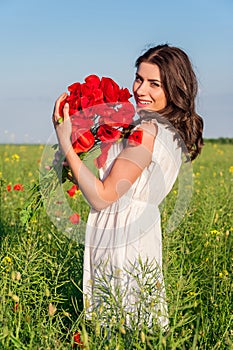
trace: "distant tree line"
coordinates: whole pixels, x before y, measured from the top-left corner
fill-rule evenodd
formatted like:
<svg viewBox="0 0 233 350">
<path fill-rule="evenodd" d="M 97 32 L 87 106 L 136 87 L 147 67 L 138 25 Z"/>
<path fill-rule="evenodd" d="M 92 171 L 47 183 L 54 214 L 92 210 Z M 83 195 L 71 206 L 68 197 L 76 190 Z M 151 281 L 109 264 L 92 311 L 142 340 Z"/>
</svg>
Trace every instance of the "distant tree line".
<svg viewBox="0 0 233 350">
<path fill-rule="evenodd" d="M 233 144 L 233 138 L 227 138 L 221 137 L 219 138 L 212 138 L 204 139 L 204 142 L 209 143 L 227 144 Z"/>
</svg>

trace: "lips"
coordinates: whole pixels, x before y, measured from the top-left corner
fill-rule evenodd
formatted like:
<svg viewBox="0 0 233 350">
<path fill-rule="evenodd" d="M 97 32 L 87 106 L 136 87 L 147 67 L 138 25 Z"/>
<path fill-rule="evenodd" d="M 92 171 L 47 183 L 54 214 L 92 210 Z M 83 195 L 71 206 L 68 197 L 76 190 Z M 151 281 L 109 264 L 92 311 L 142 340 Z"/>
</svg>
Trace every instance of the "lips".
<svg viewBox="0 0 233 350">
<path fill-rule="evenodd" d="M 137 106 L 140 107 L 145 107 L 150 105 L 151 103 L 151 101 L 139 99 L 137 99 Z"/>
</svg>

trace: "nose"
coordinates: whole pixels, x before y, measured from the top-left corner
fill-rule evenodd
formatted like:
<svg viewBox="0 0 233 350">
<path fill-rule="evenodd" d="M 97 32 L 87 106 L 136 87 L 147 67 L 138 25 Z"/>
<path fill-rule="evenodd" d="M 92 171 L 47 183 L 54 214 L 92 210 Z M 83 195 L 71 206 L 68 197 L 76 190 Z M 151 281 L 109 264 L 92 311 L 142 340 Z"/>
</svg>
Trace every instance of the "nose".
<svg viewBox="0 0 233 350">
<path fill-rule="evenodd" d="M 146 84 L 145 82 L 141 82 L 138 87 L 137 86 L 136 92 L 138 96 L 142 96 L 146 95 L 146 91 L 147 89 Z"/>
</svg>

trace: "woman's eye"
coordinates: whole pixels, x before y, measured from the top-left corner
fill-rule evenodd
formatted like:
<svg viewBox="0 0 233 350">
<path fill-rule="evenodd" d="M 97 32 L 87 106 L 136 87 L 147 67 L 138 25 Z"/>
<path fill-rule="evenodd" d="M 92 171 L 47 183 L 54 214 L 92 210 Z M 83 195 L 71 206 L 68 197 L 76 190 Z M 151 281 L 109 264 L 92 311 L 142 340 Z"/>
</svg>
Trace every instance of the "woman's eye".
<svg viewBox="0 0 233 350">
<path fill-rule="evenodd" d="M 151 82 L 151 86 L 154 87 L 160 87 L 160 84 L 157 82 Z"/>
<path fill-rule="evenodd" d="M 136 74 L 135 77 L 135 81 L 142 81 L 143 80 L 141 76 L 140 78 L 140 76 Z"/>
</svg>

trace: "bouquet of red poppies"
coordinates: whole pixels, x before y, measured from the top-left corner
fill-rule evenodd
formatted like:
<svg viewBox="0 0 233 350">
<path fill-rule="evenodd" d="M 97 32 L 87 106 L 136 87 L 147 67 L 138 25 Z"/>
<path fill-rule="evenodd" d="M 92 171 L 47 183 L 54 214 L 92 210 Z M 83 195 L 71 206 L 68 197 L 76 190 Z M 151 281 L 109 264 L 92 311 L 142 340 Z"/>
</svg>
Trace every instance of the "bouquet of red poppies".
<svg viewBox="0 0 233 350">
<path fill-rule="evenodd" d="M 100 78 L 95 75 L 89 75 L 83 83 L 76 82 L 68 87 L 69 93 L 67 97 L 60 105 L 59 115 L 63 118 L 63 108 L 66 101 L 69 105 L 69 113 L 72 125 L 72 133 L 71 137 L 72 145 L 76 153 L 83 159 L 87 158 L 90 153 L 95 156 L 93 160 L 95 167 L 99 168 L 103 167 L 107 159 L 108 151 L 114 142 L 120 142 L 127 139 L 128 144 L 133 146 L 141 142 L 142 135 L 140 131 L 135 131 L 131 133 L 133 126 L 133 118 L 135 114 L 135 110 L 133 104 L 129 101 L 131 94 L 127 88 L 120 88 L 119 85 L 110 78 L 104 77 Z M 44 169 L 38 183 L 34 184 L 33 188 L 31 189 L 29 198 L 25 206 L 22 211 L 22 221 L 27 224 L 34 216 L 37 210 L 44 205 L 47 199 L 56 189 L 59 184 L 64 183 L 67 179 L 73 181 L 72 175 L 65 161 L 64 156 L 58 148 L 58 144 L 52 147 L 57 150 L 51 166 L 47 165 L 46 168 L 50 168 L 48 172 L 44 174 Z M 95 153 L 93 150 L 99 150 Z"/>
<path fill-rule="evenodd" d="M 120 88 L 117 83 L 110 78 L 104 77 L 100 78 L 95 75 L 89 75 L 82 84 L 77 82 L 68 87 L 69 94 L 65 100 L 60 104 L 60 115 L 63 116 L 63 107 L 67 101 L 69 105 L 69 112 L 72 124 L 72 144 L 74 149 L 77 154 L 81 155 L 85 154 L 95 146 L 99 145 L 101 153 L 95 160 L 95 164 L 99 169 L 103 166 L 106 160 L 108 151 L 112 144 L 117 141 L 129 136 L 129 127 L 132 123 L 135 112 L 134 106 L 129 100 L 131 94 L 127 88 Z"/>
</svg>

